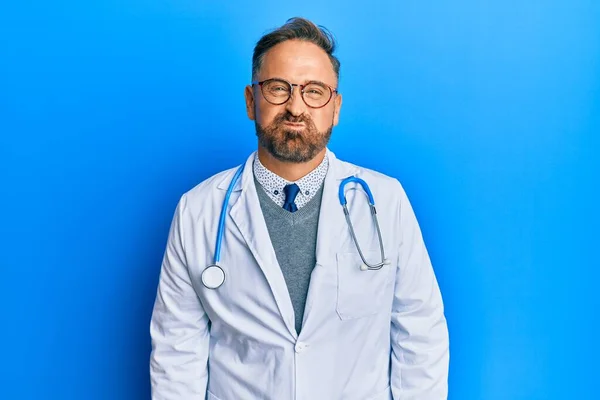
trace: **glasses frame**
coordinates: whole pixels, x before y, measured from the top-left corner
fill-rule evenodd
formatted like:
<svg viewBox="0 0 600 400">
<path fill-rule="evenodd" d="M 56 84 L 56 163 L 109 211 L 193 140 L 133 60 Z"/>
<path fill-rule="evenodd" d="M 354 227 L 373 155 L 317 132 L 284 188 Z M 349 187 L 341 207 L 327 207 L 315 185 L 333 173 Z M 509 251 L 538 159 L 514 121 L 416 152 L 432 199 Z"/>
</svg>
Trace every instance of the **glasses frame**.
<svg viewBox="0 0 600 400">
<path fill-rule="evenodd" d="M 273 105 L 280 105 L 284 104 L 292 98 L 294 90 L 294 87 L 299 87 L 302 99 L 305 104 L 310 108 L 315 109 L 319 109 L 325 107 L 331 100 L 334 96 L 338 94 L 338 90 L 323 82 L 317 81 L 311 81 L 305 84 L 298 84 L 292 83 L 284 79 L 278 78 L 271 78 L 261 81 L 252 81 L 251 84 L 253 86 L 257 85 L 260 87 L 262 96 L 269 103 Z M 304 91 L 305 87 L 309 85 L 316 83 L 321 84 L 329 89 L 330 95 L 328 99 L 322 106 L 316 107 L 312 106 L 308 104 L 304 97 Z M 287 83 L 291 89 L 288 97 L 283 102 L 279 103 L 274 103 L 270 101 L 266 97 L 263 92 L 263 85 L 273 81 L 278 81 Z"/>
</svg>

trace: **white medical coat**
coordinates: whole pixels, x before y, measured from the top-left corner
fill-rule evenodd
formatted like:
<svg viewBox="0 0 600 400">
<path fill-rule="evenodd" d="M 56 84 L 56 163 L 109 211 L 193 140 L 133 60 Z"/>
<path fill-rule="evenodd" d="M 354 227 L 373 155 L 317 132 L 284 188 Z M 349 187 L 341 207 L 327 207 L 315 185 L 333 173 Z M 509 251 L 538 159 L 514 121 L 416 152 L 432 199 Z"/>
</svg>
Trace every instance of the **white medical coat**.
<svg viewBox="0 0 600 400">
<path fill-rule="evenodd" d="M 172 222 L 161 270 L 159 284 L 150 327 L 152 342 L 150 366 L 153 400 L 255 400 L 437 400 L 446 399 L 449 356 L 448 334 L 441 294 L 414 213 L 399 182 L 382 174 L 341 161 L 329 150 L 330 164 L 325 181 L 318 228 L 315 268 L 312 273 L 300 335 L 295 332 L 294 312 L 285 281 L 274 251 L 260 206 L 253 177 L 253 153 L 246 162 L 244 172 L 235 187 L 228 205 L 220 264 L 226 275 L 225 283 L 216 290 L 204 288 L 200 274 L 213 260 L 219 216 L 227 189 L 237 168 L 227 170 L 204 181 L 181 197 Z M 351 238 L 338 195 L 340 181 L 349 176 L 356 176 L 368 182 L 375 200 L 386 256 L 392 263 L 376 271 L 360 271 L 361 260 Z M 349 211 L 361 248 L 369 262 L 380 262 L 379 244 L 365 193 L 357 184 L 347 184 L 346 189 Z"/>
</svg>

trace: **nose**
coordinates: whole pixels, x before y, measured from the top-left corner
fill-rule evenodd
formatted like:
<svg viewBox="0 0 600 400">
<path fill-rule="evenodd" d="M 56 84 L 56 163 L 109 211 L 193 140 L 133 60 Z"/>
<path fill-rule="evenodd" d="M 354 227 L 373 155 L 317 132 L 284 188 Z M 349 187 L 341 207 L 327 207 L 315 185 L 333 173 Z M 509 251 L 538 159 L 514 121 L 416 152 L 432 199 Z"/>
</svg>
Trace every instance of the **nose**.
<svg viewBox="0 0 600 400">
<path fill-rule="evenodd" d="M 297 86 L 293 86 L 292 92 L 290 97 L 286 103 L 286 110 L 292 115 L 297 117 L 301 115 L 306 112 L 306 105 L 302 97 L 301 92 L 301 88 Z"/>
</svg>

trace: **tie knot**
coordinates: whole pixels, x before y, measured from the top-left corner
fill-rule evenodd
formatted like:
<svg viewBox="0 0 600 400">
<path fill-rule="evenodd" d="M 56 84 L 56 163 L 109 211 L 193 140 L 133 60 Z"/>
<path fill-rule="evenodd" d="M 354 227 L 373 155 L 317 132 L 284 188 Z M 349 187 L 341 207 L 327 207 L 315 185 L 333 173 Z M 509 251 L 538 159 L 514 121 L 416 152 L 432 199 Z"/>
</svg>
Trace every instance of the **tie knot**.
<svg viewBox="0 0 600 400">
<path fill-rule="evenodd" d="M 296 197 L 300 190 L 300 188 L 295 184 L 289 184 L 284 187 L 284 192 L 286 199 L 285 201 L 290 203 L 294 202 Z"/>
<path fill-rule="evenodd" d="M 290 184 L 285 186 L 283 190 L 285 195 L 285 202 L 283 208 L 293 212 L 297 210 L 295 203 L 295 199 L 300 190 L 297 184 Z"/>
</svg>

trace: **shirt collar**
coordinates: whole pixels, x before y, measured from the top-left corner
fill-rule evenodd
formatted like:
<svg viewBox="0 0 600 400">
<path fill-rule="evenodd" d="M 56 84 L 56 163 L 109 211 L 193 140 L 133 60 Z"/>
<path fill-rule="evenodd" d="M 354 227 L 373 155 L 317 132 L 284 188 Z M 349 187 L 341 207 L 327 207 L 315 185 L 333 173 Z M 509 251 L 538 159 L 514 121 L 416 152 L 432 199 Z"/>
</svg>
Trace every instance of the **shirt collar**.
<svg viewBox="0 0 600 400">
<path fill-rule="evenodd" d="M 283 193 L 283 189 L 286 185 L 296 183 L 300 189 L 299 195 L 310 197 L 320 188 L 326 176 L 329 165 L 328 151 L 322 162 L 312 171 L 300 179 L 294 182 L 288 181 L 266 168 L 260 161 L 257 152 L 253 164 L 254 174 L 257 180 L 267 193 L 277 195 Z"/>
</svg>

